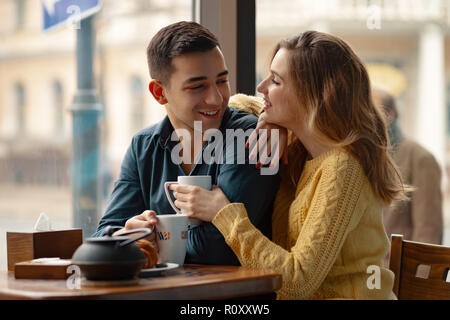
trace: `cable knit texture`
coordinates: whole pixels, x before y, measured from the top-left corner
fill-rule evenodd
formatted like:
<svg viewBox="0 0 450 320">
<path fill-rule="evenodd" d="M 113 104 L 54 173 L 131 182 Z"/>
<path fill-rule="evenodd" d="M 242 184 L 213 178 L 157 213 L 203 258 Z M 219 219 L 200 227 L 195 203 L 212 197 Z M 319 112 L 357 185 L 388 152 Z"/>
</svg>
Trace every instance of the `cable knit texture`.
<svg viewBox="0 0 450 320">
<path fill-rule="evenodd" d="M 365 174 L 358 160 L 342 149 L 333 149 L 307 162 L 295 190 L 283 179 L 274 204 L 272 241 L 264 236 L 249 221 L 244 205 L 240 203 L 232 203 L 223 208 L 214 218 L 213 223 L 221 232 L 243 266 L 273 269 L 281 273 L 283 280 L 282 287 L 277 293 L 277 299 L 397 299 L 392 291 L 394 276 L 391 271 L 382 267 L 383 259 L 389 249 L 389 242 L 383 226 L 382 217 L 382 202 L 377 199 Z M 375 279 L 377 273 L 367 269 L 371 265 L 379 266 L 380 289 L 372 287 L 377 283 Z"/>
</svg>

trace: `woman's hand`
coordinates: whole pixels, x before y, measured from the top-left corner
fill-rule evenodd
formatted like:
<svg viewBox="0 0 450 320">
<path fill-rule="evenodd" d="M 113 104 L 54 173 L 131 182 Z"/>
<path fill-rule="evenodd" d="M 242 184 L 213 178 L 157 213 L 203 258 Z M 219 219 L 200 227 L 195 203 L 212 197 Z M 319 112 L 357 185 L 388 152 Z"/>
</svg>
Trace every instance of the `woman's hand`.
<svg viewBox="0 0 450 320">
<path fill-rule="evenodd" d="M 277 125 L 269 123 L 265 120 L 265 115 L 263 111 L 259 117 L 257 125 L 255 129 L 249 137 L 245 146 L 248 148 L 257 140 L 249 155 L 249 159 L 253 160 L 259 155 L 259 159 L 256 165 L 259 168 L 266 163 L 269 155 L 273 156 L 270 162 L 270 168 L 273 168 L 278 165 L 281 155 L 284 164 L 288 164 L 287 139 L 288 141 L 287 129 Z M 271 134 L 273 129 L 277 129 L 279 134 L 278 137 L 278 141 L 271 142 Z M 275 147 L 275 150 L 271 151 L 272 143 Z M 265 153 L 264 148 L 266 148 Z"/>
<path fill-rule="evenodd" d="M 173 194 L 176 199 L 174 203 L 178 208 L 185 210 L 187 216 L 208 222 L 212 221 L 218 212 L 230 202 L 220 188 L 216 186 L 212 186 L 212 190 L 207 190 L 197 186 L 172 184 L 169 188 L 174 191 Z"/>
</svg>

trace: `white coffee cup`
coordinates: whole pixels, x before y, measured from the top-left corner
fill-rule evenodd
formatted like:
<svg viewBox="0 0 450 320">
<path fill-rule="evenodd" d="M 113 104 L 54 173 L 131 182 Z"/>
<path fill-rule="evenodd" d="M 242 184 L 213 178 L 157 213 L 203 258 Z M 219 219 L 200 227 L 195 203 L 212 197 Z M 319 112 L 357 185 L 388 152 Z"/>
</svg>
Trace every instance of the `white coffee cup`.
<svg viewBox="0 0 450 320">
<path fill-rule="evenodd" d="M 187 210 L 177 208 L 174 203 L 171 197 L 168 189 L 171 184 L 187 185 L 191 185 L 198 186 L 207 190 L 211 190 L 212 182 L 211 176 L 207 175 L 201 175 L 197 176 L 178 176 L 177 181 L 175 182 L 165 182 L 164 186 L 167 198 L 170 204 L 177 214 L 185 214 Z M 201 223 L 201 221 L 197 219 L 189 219 L 189 225 L 197 225 Z"/>
<path fill-rule="evenodd" d="M 167 214 L 165 215 L 157 215 L 158 220 L 159 220 L 156 226 L 156 241 L 159 249 L 158 258 L 159 256 L 158 263 L 175 263 L 181 265 L 185 264 L 184 263 L 186 252 L 188 236 L 188 217 L 184 215 L 172 214 Z"/>
</svg>

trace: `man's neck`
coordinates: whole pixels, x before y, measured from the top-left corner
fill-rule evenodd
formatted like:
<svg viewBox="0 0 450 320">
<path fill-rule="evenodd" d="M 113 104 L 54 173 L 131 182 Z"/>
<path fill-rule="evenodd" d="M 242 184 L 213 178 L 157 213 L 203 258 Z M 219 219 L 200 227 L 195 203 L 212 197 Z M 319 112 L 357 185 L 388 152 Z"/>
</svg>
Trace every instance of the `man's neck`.
<svg viewBox="0 0 450 320">
<path fill-rule="evenodd" d="M 195 161 L 199 157 L 206 142 L 203 138 L 205 130 L 204 129 L 201 121 L 196 122 L 193 124 L 189 124 L 182 121 L 178 118 L 172 114 L 170 109 L 166 108 L 169 120 L 180 141 L 182 149 L 180 152 L 180 156 L 182 156 L 182 167 L 187 175 L 192 169 L 194 165 Z"/>
<path fill-rule="evenodd" d="M 185 139 L 180 139 L 182 147 L 180 154 L 183 160 L 181 166 L 187 176 L 191 172 L 193 167 L 194 167 L 195 161 L 201 152 L 204 142 L 201 138 L 203 136 L 197 132 L 192 131 L 189 139 L 183 138 Z M 185 150 L 189 150 L 190 154 L 185 157 Z"/>
<path fill-rule="evenodd" d="M 191 171 L 194 166 L 195 161 L 201 153 L 205 141 L 203 141 L 203 132 L 201 131 L 195 130 L 186 125 L 179 125 L 171 122 L 175 132 L 177 134 L 179 141 L 178 143 L 181 144 L 181 151 L 179 148 L 179 155 L 181 158 L 181 166 L 184 172 L 188 175 Z"/>
</svg>

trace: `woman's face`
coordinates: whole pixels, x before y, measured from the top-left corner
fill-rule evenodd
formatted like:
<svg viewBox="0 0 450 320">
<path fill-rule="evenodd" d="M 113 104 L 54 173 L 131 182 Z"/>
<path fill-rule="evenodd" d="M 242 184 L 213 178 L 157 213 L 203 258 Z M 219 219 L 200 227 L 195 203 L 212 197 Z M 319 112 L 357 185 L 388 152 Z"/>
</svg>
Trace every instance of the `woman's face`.
<svg viewBox="0 0 450 320">
<path fill-rule="evenodd" d="M 265 120 L 268 122 L 279 125 L 294 131 L 298 128 L 301 117 L 299 104 L 295 92 L 295 84 L 289 72 L 289 51 L 283 48 L 281 48 L 276 54 L 272 61 L 269 75 L 258 85 L 257 90 L 264 95 L 265 105 Z"/>
</svg>

